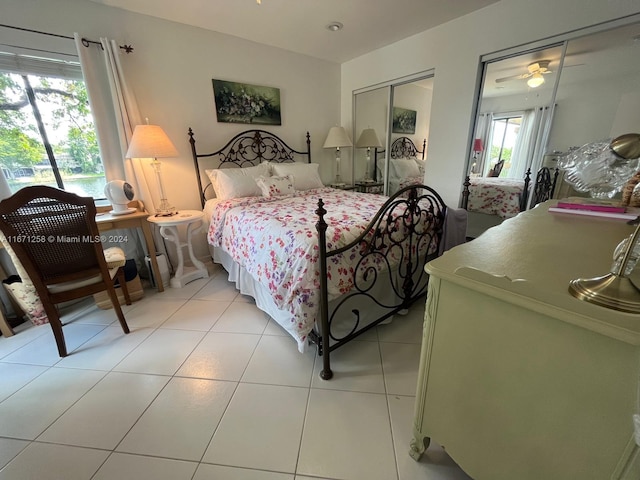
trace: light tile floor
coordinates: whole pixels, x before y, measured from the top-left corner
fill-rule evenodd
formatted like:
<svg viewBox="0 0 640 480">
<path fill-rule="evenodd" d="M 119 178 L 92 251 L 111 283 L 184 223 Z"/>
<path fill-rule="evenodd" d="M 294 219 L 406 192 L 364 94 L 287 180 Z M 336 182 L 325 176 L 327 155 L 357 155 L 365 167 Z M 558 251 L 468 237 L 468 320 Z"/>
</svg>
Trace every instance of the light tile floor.
<svg viewBox="0 0 640 480">
<path fill-rule="evenodd" d="M 182 480 L 334 480 L 470 480 L 439 446 L 432 444 L 419 463 L 408 456 L 424 307 L 418 304 L 403 318 L 379 327 L 331 354 L 335 379 L 323 382 L 318 376 L 320 364 L 313 348 L 301 355 L 289 335 L 230 284 L 221 268 L 214 267 L 212 278 L 194 281 L 181 289 L 168 288 L 163 294 L 146 288 L 144 298 L 123 309 L 132 333 L 124 336 L 111 310 L 99 310 L 88 300 L 66 316 L 65 335 L 70 356 L 60 359 L 49 326 L 20 325 L 18 334 L 9 338 L 0 337 L 0 479 L 125 480 L 129 479 Z"/>
</svg>

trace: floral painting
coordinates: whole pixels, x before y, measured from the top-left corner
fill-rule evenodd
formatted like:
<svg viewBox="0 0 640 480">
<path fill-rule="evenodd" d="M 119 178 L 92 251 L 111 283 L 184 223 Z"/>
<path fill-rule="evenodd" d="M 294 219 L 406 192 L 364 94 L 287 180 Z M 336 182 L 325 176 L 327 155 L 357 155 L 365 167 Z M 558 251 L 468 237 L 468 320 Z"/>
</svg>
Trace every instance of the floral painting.
<svg viewBox="0 0 640 480">
<path fill-rule="evenodd" d="M 234 82 L 213 79 L 213 84 L 217 121 L 227 123 L 246 123 L 270 125 L 281 125 L 280 102 L 280 90 L 277 88 L 260 86 Z"/>
<path fill-rule="evenodd" d="M 416 119 L 417 113 L 416 111 L 393 106 L 393 118 L 392 133 L 415 134 Z"/>
</svg>

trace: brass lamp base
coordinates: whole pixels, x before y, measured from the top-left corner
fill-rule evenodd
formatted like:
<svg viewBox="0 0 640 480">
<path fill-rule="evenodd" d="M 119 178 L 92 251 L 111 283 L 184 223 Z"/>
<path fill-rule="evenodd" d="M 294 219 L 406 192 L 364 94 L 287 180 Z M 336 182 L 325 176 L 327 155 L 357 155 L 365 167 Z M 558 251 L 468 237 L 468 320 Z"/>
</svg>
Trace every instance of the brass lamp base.
<svg viewBox="0 0 640 480">
<path fill-rule="evenodd" d="M 633 284 L 629 278 L 618 276 L 610 273 L 604 276 L 587 279 L 578 279 L 570 281 L 569 291 L 574 297 L 604 307 L 624 312 L 633 313 L 640 313 L 640 290 Z"/>
</svg>

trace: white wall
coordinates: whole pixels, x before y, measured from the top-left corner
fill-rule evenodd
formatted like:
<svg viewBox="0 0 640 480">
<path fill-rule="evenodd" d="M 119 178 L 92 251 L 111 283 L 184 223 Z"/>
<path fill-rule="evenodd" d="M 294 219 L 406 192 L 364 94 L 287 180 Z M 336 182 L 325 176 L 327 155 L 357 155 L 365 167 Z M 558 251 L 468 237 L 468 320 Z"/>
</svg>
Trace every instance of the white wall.
<svg viewBox="0 0 640 480">
<path fill-rule="evenodd" d="M 430 69 L 435 69 L 434 86 L 428 144 L 429 153 L 425 181 L 438 190 L 449 205 L 458 205 L 466 156 L 470 148 L 470 133 L 473 121 L 474 99 L 479 79 L 479 60 L 482 55 L 524 44 L 592 25 L 640 12 L 640 3 L 636 0 L 585 1 L 581 0 L 502 0 L 497 3 L 461 18 L 362 56 L 342 65 L 341 96 L 342 125 L 351 125 L 352 91 Z"/>
</svg>

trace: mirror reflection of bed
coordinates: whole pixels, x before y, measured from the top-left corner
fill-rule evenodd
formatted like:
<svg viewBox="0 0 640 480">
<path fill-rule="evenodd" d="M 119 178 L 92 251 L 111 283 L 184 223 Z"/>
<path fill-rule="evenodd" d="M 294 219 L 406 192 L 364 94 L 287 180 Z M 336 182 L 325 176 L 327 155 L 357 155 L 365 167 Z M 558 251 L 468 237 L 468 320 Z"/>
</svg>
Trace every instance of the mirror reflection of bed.
<svg viewBox="0 0 640 480">
<path fill-rule="evenodd" d="M 495 226 L 529 208 L 533 208 L 540 203 L 553 198 L 556 189 L 559 170 L 543 166 L 538 171 L 532 181 L 530 170 L 527 170 L 523 179 L 513 179 L 489 176 L 483 177 L 476 175 L 467 176 L 463 185 L 461 207 L 468 211 L 469 222 L 467 232 L 468 239 L 476 238 L 487 229 Z"/>
<path fill-rule="evenodd" d="M 426 162 L 425 158 L 426 146 L 426 138 L 423 141 L 419 149 L 409 137 L 402 136 L 394 139 L 391 145 L 390 154 L 387 161 L 386 150 L 376 150 L 376 158 L 375 162 L 376 178 L 384 179 L 386 176 L 386 169 L 387 164 L 389 168 L 388 175 L 388 194 L 392 195 L 404 187 L 411 185 L 416 185 L 425 183 L 424 175 Z"/>
</svg>

